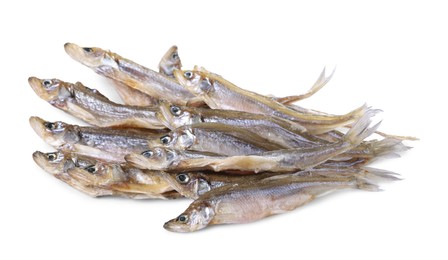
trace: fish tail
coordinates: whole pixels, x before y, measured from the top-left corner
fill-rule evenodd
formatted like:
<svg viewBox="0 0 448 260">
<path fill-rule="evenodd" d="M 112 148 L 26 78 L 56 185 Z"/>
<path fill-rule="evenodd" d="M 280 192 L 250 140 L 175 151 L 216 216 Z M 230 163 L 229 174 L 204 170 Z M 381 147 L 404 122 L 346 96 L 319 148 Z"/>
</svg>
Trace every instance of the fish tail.
<svg viewBox="0 0 448 260">
<path fill-rule="evenodd" d="M 371 127 L 368 126 L 371 124 L 371 117 L 373 117 L 378 111 L 379 110 L 368 109 L 361 118 L 358 119 L 358 120 L 347 133 L 344 137 L 344 141 L 348 142 L 349 143 L 354 147 L 358 145 L 366 138 L 375 132 L 379 126 L 381 122 L 378 123 Z"/>
<path fill-rule="evenodd" d="M 362 168 L 363 172 L 363 176 L 369 180 L 376 181 L 392 181 L 401 180 L 401 178 L 397 177 L 400 175 L 397 173 L 381 169 L 374 168 L 370 167 L 364 167 Z"/>
<path fill-rule="evenodd" d="M 403 144 L 402 140 L 397 139 L 392 137 L 387 137 L 382 140 L 375 142 L 371 144 L 371 151 L 373 156 L 376 157 L 380 157 L 393 158 L 400 157 L 399 153 L 405 152 L 406 151 L 412 148 Z"/>
<path fill-rule="evenodd" d="M 361 177 L 357 177 L 353 183 L 354 188 L 367 191 L 371 191 L 375 192 L 377 191 L 381 191 L 381 190 L 378 185 L 375 184 L 370 180 L 366 178 Z"/>
</svg>

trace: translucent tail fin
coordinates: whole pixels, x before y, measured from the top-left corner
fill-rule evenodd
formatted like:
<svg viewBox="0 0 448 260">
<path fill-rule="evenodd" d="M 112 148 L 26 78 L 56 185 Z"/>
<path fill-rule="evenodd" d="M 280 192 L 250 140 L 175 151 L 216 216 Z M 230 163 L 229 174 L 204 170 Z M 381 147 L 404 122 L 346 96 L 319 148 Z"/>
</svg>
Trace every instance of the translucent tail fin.
<svg viewBox="0 0 448 260">
<path fill-rule="evenodd" d="M 361 118 L 358 119 L 358 120 L 347 133 L 344 137 L 344 140 L 349 143 L 354 147 L 358 145 L 366 138 L 375 132 L 379 126 L 381 122 L 378 123 L 371 127 L 368 126 L 371 124 L 371 117 L 373 117 L 378 111 L 379 110 L 368 109 Z"/>
<path fill-rule="evenodd" d="M 373 183 L 369 180 L 365 178 L 357 177 L 359 178 L 356 178 L 355 188 L 356 188 L 361 190 L 377 192 L 375 191 L 381 191 L 381 189 L 377 185 Z"/>
</svg>

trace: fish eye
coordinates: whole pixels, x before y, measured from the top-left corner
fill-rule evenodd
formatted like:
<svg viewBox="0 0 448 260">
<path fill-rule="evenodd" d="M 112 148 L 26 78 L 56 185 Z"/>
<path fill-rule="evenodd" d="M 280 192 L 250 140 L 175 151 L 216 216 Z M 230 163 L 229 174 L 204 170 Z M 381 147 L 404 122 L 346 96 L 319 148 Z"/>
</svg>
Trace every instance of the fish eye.
<svg viewBox="0 0 448 260">
<path fill-rule="evenodd" d="M 181 110 L 178 106 L 172 105 L 170 108 L 171 113 L 176 116 L 179 116 L 180 115 L 182 111 Z"/>
<path fill-rule="evenodd" d="M 166 136 L 162 136 L 160 139 L 161 143 L 164 144 L 169 144 L 167 143 L 171 142 L 171 137 L 168 135 L 164 135 Z"/>
<path fill-rule="evenodd" d="M 184 173 L 180 173 L 182 174 L 178 174 L 176 177 L 177 181 L 180 183 L 184 184 L 188 183 L 190 179 L 188 175 Z"/>
<path fill-rule="evenodd" d="M 177 219 L 178 222 L 185 223 L 188 221 L 188 216 L 183 214 L 184 215 L 180 215 Z"/>
<path fill-rule="evenodd" d="M 52 83 L 51 80 L 45 80 L 41 83 L 47 88 L 50 87 Z"/>
<path fill-rule="evenodd" d="M 96 169 L 95 165 L 92 165 L 87 167 L 84 169 L 90 173 L 95 173 L 97 171 L 97 167 Z"/>
<path fill-rule="evenodd" d="M 45 128 L 47 128 L 49 130 L 54 130 L 56 127 L 55 123 L 47 122 L 44 123 Z"/>
<path fill-rule="evenodd" d="M 154 154 L 153 151 L 149 150 L 143 152 L 140 154 L 147 158 L 149 158 Z"/>
<path fill-rule="evenodd" d="M 82 49 L 84 50 L 84 51 L 88 53 L 93 52 L 93 49 L 91 48 L 86 47 Z"/>
<path fill-rule="evenodd" d="M 172 59 L 176 60 L 179 59 L 179 56 L 177 52 L 174 52 L 172 55 Z"/>
<path fill-rule="evenodd" d="M 57 156 L 56 153 L 50 153 L 46 154 L 47 158 L 49 161 L 52 161 L 56 160 Z"/>
<path fill-rule="evenodd" d="M 184 74 L 184 75 L 187 79 L 191 79 L 193 76 L 193 72 L 189 71 L 186 71 Z"/>
</svg>

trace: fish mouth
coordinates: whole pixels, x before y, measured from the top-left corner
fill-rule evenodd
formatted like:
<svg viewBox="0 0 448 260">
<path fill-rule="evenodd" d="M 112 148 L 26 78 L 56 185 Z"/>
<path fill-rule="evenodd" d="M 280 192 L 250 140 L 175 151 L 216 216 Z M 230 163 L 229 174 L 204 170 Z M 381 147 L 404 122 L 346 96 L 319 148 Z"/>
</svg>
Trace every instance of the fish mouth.
<svg viewBox="0 0 448 260">
<path fill-rule="evenodd" d="M 169 231 L 174 232 L 182 233 L 191 232 L 191 230 L 187 228 L 182 225 L 176 224 L 176 219 L 173 219 L 167 222 L 163 225 L 163 228 Z"/>
<path fill-rule="evenodd" d="M 64 48 L 67 54 L 73 59 L 79 62 L 84 65 L 93 69 L 96 68 L 101 65 L 101 56 L 102 55 L 98 56 L 98 48 L 92 48 L 82 47 L 77 45 L 73 43 L 64 43 Z"/>
<path fill-rule="evenodd" d="M 28 82 L 31 87 L 38 96 L 42 99 L 46 101 L 49 101 L 54 100 L 57 95 L 57 91 L 53 92 L 53 93 L 45 89 L 44 85 L 42 83 L 42 79 L 40 79 L 36 77 L 29 77 L 28 80 Z"/>
<path fill-rule="evenodd" d="M 38 136 L 45 140 L 46 139 L 48 135 L 48 131 L 46 129 L 44 125 L 46 121 L 36 116 L 32 116 L 29 120 L 30 125 L 34 131 L 35 131 Z"/>
<path fill-rule="evenodd" d="M 172 130 L 173 130 L 177 127 L 173 127 L 169 119 L 171 118 L 171 115 L 169 106 L 170 106 L 168 102 L 164 101 L 160 101 L 159 104 L 159 109 L 156 113 L 156 118 L 166 127 Z"/>
<path fill-rule="evenodd" d="M 45 124 L 50 122 L 48 122 L 36 116 L 32 116 L 29 120 L 30 125 L 37 135 L 41 138 L 48 144 L 55 147 L 58 147 L 65 143 L 61 140 L 59 140 L 60 138 L 52 132 L 48 130 L 45 126 Z"/>
<path fill-rule="evenodd" d="M 42 152 L 38 151 L 35 151 L 32 156 L 35 163 L 45 171 L 50 174 L 54 176 L 61 174 L 61 170 L 58 163 L 54 164 L 50 163 L 46 154 Z"/>
<path fill-rule="evenodd" d="M 176 79 L 180 84 L 181 85 L 185 87 L 186 87 L 188 82 L 186 78 L 184 77 L 183 72 L 183 71 L 178 69 L 174 69 L 173 72 L 174 76 Z"/>
</svg>

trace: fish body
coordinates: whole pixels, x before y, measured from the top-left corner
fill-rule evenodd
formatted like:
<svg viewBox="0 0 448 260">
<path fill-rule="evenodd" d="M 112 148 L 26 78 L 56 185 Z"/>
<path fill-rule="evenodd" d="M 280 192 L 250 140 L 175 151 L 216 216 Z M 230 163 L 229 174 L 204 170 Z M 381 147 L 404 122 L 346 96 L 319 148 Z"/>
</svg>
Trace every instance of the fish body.
<svg viewBox="0 0 448 260">
<path fill-rule="evenodd" d="M 230 185 L 221 187 L 206 193 L 193 202 L 183 213 L 176 218 L 165 223 L 164 228 L 170 231 L 179 232 L 190 232 L 202 229 L 210 225 L 240 223 L 246 223 L 256 221 L 272 215 L 279 214 L 296 209 L 298 207 L 305 204 L 322 195 L 337 190 L 351 188 L 369 190 L 374 191 L 378 190 L 377 186 L 359 178 L 317 178 L 313 177 L 307 178 L 295 176 L 281 176 L 280 178 L 266 179 L 256 183 L 251 183 L 232 186 Z"/>
<path fill-rule="evenodd" d="M 314 114 L 304 113 L 291 109 L 284 105 L 268 97 L 246 90 L 240 88 L 226 80 L 220 76 L 209 72 L 202 68 L 198 68 L 192 71 L 184 71 L 176 70 L 174 73 L 177 80 L 187 89 L 199 97 L 212 109 L 221 109 L 242 111 L 277 116 L 292 121 L 297 122 L 304 126 L 308 131 L 315 134 L 327 132 L 352 123 L 361 116 L 363 115 L 367 108 L 363 106 L 345 115 L 336 116 L 321 114 Z"/>
<path fill-rule="evenodd" d="M 128 166 L 124 164 L 113 164 L 101 162 L 91 157 L 83 156 L 60 152 L 44 153 L 37 151 L 33 154 L 33 158 L 37 165 L 50 174 L 68 184 L 76 189 L 93 197 L 106 196 L 117 196 L 140 199 L 159 198 L 163 199 L 179 197 L 181 195 L 173 196 L 177 192 L 174 192 L 170 185 L 162 178 L 160 172 L 142 170 Z"/>
<path fill-rule="evenodd" d="M 174 149 L 199 151 L 230 156 L 237 155 L 252 154 L 256 154 L 268 151 L 276 150 L 285 148 L 283 146 L 271 143 L 266 139 L 245 129 L 219 123 L 202 123 L 200 124 L 188 125 L 180 127 L 166 134 L 161 134 L 160 137 L 153 140 L 150 145 L 152 147 L 158 147 L 160 146 Z"/>
<path fill-rule="evenodd" d="M 112 128 L 84 127 L 68 124 L 60 121 L 54 122 L 49 122 L 37 117 L 30 117 L 30 124 L 37 134 L 47 143 L 55 148 L 69 153 L 73 152 L 82 155 L 93 157 L 103 161 L 122 163 L 126 154 L 137 152 L 142 152 L 148 149 L 149 141 L 157 136 L 161 132 L 156 130 L 127 128 L 126 129 Z"/>
<path fill-rule="evenodd" d="M 142 154 L 133 154 L 126 156 L 126 160 L 141 167 L 150 169 L 159 170 L 169 169 L 170 170 L 207 170 L 220 171 L 231 170 L 255 172 L 288 172 L 307 169 L 316 166 L 356 147 L 367 137 L 373 133 L 379 125 L 379 123 L 369 128 L 371 122 L 370 117 L 374 114 L 367 112 L 350 130 L 341 141 L 325 145 L 314 147 L 288 149 L 272 151 L 262 153 L 254 155 L 232 156 L 228 157 L 213 155 L 208 155 L 168 149 L 160 149 L 156 151 L 152 151 Z"/>
<path fill-rule="evenodd" d="M 79 82 L 74 84 L 62 81 L 58 79 L 39 79 L 35 77 L 29 77 L 29 84 L 40 97 L 55 107 L 60 109 L 92 125 L 103 127 L 113 126 L 130 127 L 138 127 L 154 129 L 163 129 L 164 125 L 156 118 L 157 107 L 144 107 L 123 105 L 115 103 L 111 101 L 95 89 L 88 88 Z"/>
<path fill-rule="evenodd" d="M 187 198 L 196 199 L 208 192 L 224 186 L 246 185 L 251 183 L 254 185 L 268 178 L 282 178 L 283 174 L 279 173 L 265 173 L 246 175 L 232 174 L 232 172 L 222 172 L 218 173 L 212 172 L 189 172 L 171 173 L 163 172 L 162 175 L 166 180 L 174 189 Z M 289 174 L 290 175 L 298 176 L 307 178 L 310 177 L 327 177 L 331 178 L 340 177 L 358 177 L 367 178 L 371 180 L 399 180 L 396 173 L 388 171 L 372 168 L 338 167 L 330 167 L 323 165 L 320 167 Z"/>
<path fill-rule="evenodd" d="M 66 51 L 72 58 L 95 71 L 97 73 L 129 86 L 157 99 L 164 99 L 179 105 L 185 105 L 196 97 L 185 89 L 175 80 L 162 74 L 140 65 L 130 60 L 124 58 L 115 53 L 94 47 L 81 47 L 72 43 L 66 43 L 64 47 Z"/>
</svg>

